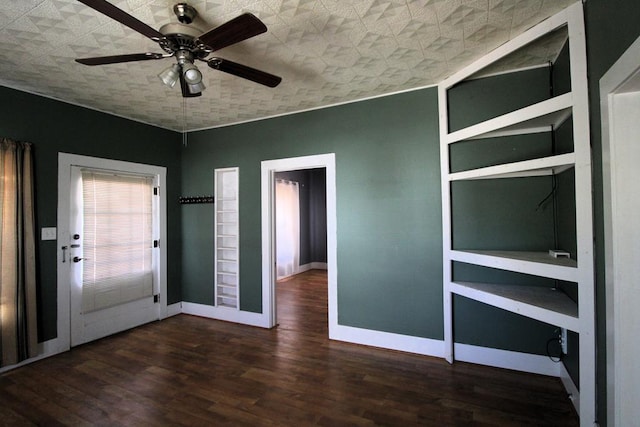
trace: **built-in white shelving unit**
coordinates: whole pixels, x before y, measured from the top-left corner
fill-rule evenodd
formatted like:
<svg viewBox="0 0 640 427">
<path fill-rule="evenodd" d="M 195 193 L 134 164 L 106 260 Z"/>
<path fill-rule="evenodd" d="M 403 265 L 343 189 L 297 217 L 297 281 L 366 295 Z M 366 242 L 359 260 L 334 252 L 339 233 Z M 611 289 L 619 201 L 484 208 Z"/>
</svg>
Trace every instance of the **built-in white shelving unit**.
<svg viewBox="0 0 640 427">
<path fill-rule="evenodd" d="M 223 169 L 215 169 L 214 174 L 215 202 L 215 258 L 214 262 L 215 268 L 215 306 L 224 307 L 239 309 L 239 220 L 238 197 L 238 182 L 239 168 L 225 168 Z"/>
<path fill-rule="evenodd" d="M 574 403 L 580 415 L 581 425 L 590 426 L 595 423 L 595 319 L 591 168 L 585 42 L 582 3 L 578 2 L 514 39 L 442 82 L 439 87 L 443 225 L 443 278 L 445 357 L 450 362 L 455 361 L 453 329 L 453 295 L 458 295 L 572 331 L 579 333 L 579 396 L 574 396 Z M 453 230 L 452 184 L 457 181 L 500 179 L 512 179 L 552 175 L 562 173 L 573 173 L 575 183 L 576 259 L 555 258 L 546 251 L 542 252 L 470 249 L 454 247 Z M 570 79 L 571 91 L 461 129 L 450 132 L 449 105 L 448 92 L 456 85 L 478 75 L 485 68 L 547 35 L 565 27 L 569 45 Z M 477 143 L 483 139 L 554 131 L 568 119 L 572 120 L 573 152 L 480 168 L 455 172 L 450 171 L 451 146 L 460 142 Z M 578 297 L 576 301 L 559 289 L 542 286 L 464 281 L 454 281 L 454 263 L 464 263 L 576 284 Z"/>
</svg>

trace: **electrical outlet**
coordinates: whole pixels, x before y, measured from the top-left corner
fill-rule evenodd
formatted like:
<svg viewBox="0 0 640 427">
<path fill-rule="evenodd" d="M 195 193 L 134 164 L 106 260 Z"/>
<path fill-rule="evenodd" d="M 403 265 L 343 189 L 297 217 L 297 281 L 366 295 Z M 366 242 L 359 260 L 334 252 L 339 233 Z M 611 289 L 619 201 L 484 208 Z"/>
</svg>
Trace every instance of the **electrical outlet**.
<svg viewBox="0 0 640 427">
<path fill-rule="evenodd" d="M 567 329 L 561 327 L 560 332 L 560 341 L 562 352 L 563 354 L 567 354 L 568 351 L 567 346 L 568 341 L 567 334 Z"/>
<path fill-rule="evenodd" d="M 42 227 L 41 232 L 41 240 L 56 240 L 57 238 L 57 231 L 56 227 Z"/>
</svg>

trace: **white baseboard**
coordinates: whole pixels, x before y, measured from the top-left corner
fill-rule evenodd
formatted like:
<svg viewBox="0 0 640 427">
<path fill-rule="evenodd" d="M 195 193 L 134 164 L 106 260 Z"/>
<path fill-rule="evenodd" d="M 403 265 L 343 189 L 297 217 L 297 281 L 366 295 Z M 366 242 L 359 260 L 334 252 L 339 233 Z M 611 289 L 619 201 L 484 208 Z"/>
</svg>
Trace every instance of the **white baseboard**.
<svg viewBox="0 0 640 427">
<path fill-rule="evenodd" d="M 317 269 L 328 270 L 328 264 L 325 262 L 313 262 L 309 264 L 307 264 L 311 266 L 310 269 Z"/>
<path fill-rule="evenodd" d="M 330 327 L 330 339 L 352 343 L 395 350 L 430 356 L 443 357 L 444 353 L 444 341 L 392 333 L 371 330 L 360 328 L 341 325 Z"/>
<path fill-rule="evenodd" d="M 180 303 L 176 303 L 168 305 L 167 306 L 167 314 L 166 318 L 174 316 L 182 313 L 182 302 L 178 302 Z"/>
<path fill-rule="evenodd" d="M 181 302 L 167 305 L 167 318 L 173 316 L 183 313 L 220 320 L 260 327 L 269 328 L 267 318 L 261 313 L 255 313 L 220 307 L 216 307 L 187 302 Z M 60 338 L 56 338 L 39 344 L 39 354 L 33 357 L 14 365 L 5 366 L 0 369 L 0 373 L 2 373 L 69 350 L 70 346 L 69 342 Z"/>
<path fill-rule="evenodd" d="M 315 269 L 328 270 L 328 266 L 326 262 L 313 262 L 298 266 L 295 272 L 286 276 L 282 276 L 277 278 L 278 281 L 284 279 Z"/>
<path fill-rule="evenodd" d="M 326 262 L 313 262 L 302 265 L 299 266 L 295 273 L 291 274 L 293 275 L 302 273 L 310 270 L 317 269 L 321 269 L 325 270 L 329 269 Z"/>
<path fill-rule="evenodd" d="M 484 365 L 551 376 L 562 378 L 563 365 L 552 361 L 546 356 L 503 350 L 463 344 L 454 344 L 455 360 Z M 330 339 L 424 355 L 444 358 L 444 342 L 440 340 L 416 337 L 399 334 L 377 331 L 340 325 L 330 327 Z M 572 392 L 568 390 L 569 393 L 575 395 L 576 391 Z"/>
<path fill-rule="evenodd" d="M 194 315 L 219 320 L 266 328 L 269 328 L 269 320 L 263 314 L 244 311 L 223 307 L 216 307 L 202 304 L 187 302 L 182 302 L 182 313 Z"/>
<path fill-rule="evenodd" d="M 460 361 L 507 369 L 557 377 L 560 377 L 562 363 L 555 363 L 546 356 L 491 348 L 455 343 L 454 348 L 455 361 Z"/>
</svg>

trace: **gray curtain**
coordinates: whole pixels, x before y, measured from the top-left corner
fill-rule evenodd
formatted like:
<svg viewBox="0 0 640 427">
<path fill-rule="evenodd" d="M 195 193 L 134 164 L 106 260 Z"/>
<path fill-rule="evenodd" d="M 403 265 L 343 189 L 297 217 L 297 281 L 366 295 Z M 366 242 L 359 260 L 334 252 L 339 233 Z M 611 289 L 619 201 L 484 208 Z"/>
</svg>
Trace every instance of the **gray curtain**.
<svg viewBox="0 0 640 427">
<path fill-rule="evenodd" d="M 33 176 L 31 144 L 1 138 L 0 143 L 0 324 L 0 366 L 12 365 L 37 354 L 36 269 Z"/>
</svg>

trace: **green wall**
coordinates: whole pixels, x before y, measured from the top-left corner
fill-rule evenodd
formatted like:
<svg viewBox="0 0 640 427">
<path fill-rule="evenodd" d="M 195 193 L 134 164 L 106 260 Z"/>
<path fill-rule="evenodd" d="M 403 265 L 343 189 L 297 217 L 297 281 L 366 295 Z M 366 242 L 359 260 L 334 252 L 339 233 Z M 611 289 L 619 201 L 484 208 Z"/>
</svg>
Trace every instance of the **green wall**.
<svg viewBox="0 0 640 427">
<path fill-rule="evenodd" d="M 604 246 L 604 237 L 602 179 L 602 149 L 600 111 L 599 80 L 632 43 L 640 36 L 640 3 L 636 0 L 589 0 L 586 4 L 587 54 L 589 74 L 591 129 L 591 140 L 593 148 L 594 205 L 596 263 L 596 277 L 597 325 L 598 409 L 600 425 L 606 425 L 606 332 Z"/>
<path fill-rule="evenodd" d="M 261 312 L 260 161 L 265 160 L 336 152 L 337 184 L 338 303 L 340 324 L 425 337 L 442 338 L 441 245 L 441 221 L 436 90 L 431 89 L 240 125 L 190 133 L 188 146 L 183 151 L 183 187 L 185 192 L 196 194 L 211 193 L 213 168 L 240 166 L 241 301 L 243 310 Z M 184 249 L 183 256 L 183 296 L 186 301 L 212 304 L 213 267 L 210 261 L 213 257 L 212 208 L 195 206 L 183 210 Z"/>
<path fill-rule="evenodd" d="M 332 152 L 336 154 L 337 169 L 338 323 L 343 325 L 436 339 L 443 339 L 442 308 L 442 244 L 437 90 L 432 88 L 372 100 L 256 122 L 190 133 L 188 145 L 183 151 L 183 192 L 191 194 L 208 194 L 212 192 L 214 168 L 238 166 L 240 170 L 241 302 L 243 310 L 261 312 L 261 300 L 260 161 Z M 553 329 L 547 325 L 471 301 L 456 299 L 456 339 L 461 342 L 542 354 Z M 487 229 L 479 226 L 483 219 L 492 220 L 508 205 L 522 206 L 521 201 L 531 191 L 536 191 L 535 202 L 525 214 L 525 225 L 534 221 L 537 225 L 524 227 L 510 219 L 508 231 L 496 233 L 514 239 L 527 238 L 535 245 L 548 248 L 552 233 L 540 234 L 552 226 L 549 212 L 535 213 L 535 206 L 551 189 L 550 179 L 532 181 L 522 180 L 510 187 L 501 182 L 500 196 L 474 197 L 470 202 L 476 210 L 464 210 L 464 227 L 471 232 L 464 238 L 474 246 L 485 240 Z M 187 243 L 183 250 L 183 296 L 185 301 L 211 305 L 213 298 L 213 249 L 212 206 L 195 206 L 183 209 L 183 239 Z M 548 98 L 548 71 L 536 71 L 505 77 L 522 94 L 535 100 Z M 461 88 L 454 95 L 465 103 L 468 97 L 500 83 L 493 79 L 483 79 L 479 84 Z M 535 150 L 550 150 L 549 137 L 542 137 Z M 499 96 L 509 101 L 514 91 L 499 91 Z M 473 151 L 460 156 L 475 160 L 478 153 Z M 515 141 L 522 151 L 530 149 L 521 141 Z M 468 109 L 470 115 L 484 108 Z M 468 212 L 483 212 L 477 218 Z M 531 80 L 543 82 L 542 89 Z"/>
<path fill-rule="evenodd" d="M 40 227 L 57 226 L 57 172 L 58 152 L 62 152 L 158 165 L 167 167 L 168 225 L 167 243 L 169 261 L 181 259 L 180 212 L 177 201 L 180 193 L 181 166 L 180 161 L 180 134 L 95 111 L 0 86 L 0 136 L 34 143 L 37 236 L 40 236 Z M 40 340 L 56 338 L 57 306 L 56 265 L 57 245 L 56 241 L 38 241 L 39 315 Z M 182 268 L 178 262 L 168 262 L 168 303 L 181 301 L 180 281 Z"/>
</svg>

